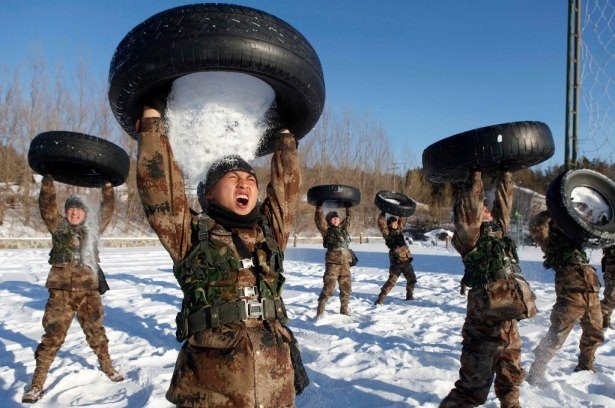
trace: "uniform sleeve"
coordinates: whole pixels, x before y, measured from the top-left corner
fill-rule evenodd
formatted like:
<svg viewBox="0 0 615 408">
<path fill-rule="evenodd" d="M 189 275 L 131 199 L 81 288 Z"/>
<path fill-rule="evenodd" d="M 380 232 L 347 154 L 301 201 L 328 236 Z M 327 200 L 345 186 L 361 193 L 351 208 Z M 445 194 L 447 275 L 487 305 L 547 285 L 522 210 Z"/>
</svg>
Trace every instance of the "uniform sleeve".
<svg viewBox="0 0 615 408">
<path fill-rule="evenodd" d="M 496 186 L 495 195 L 494 207 L 492 211 L 492 215 L 495 221 L 500 224 L 504 235 L 508 233 L 513 200 L 513 188 L 514 186 L 511 172 L 503 172 L 499 178 Z"/>
<path fill-rule="evenodd" d="M 406 217 L 399 217 L 398 224 L 398 230 L 401 232 L 403 232 L 404 227 L 406 223 L 407 219 Z"/>
<path fill-rule="evenodd" d="M 386 219 L 385 213 L 381 212 L 378 217 L 377 223 L 380 231 L 383 237 L 386 238 L 389 234 Z"/>
<path fill-rule="evenodd" d="M 350 229 L 352 223 L 353 211 L 351 207 L 346 207 L 345 210 L 345 217 L 341 225 L 342 228 L 347 231 Z"/>
<path fill-rule="evenodd" d="M 320 232 L 323 237 L 327 234 L 328 228 L 323 212 L 323 209 L 321 205 L 317 206 L 316 205 L 314 219 L 316 227 Z"/>
<path fill-rule="evenodd" d="M 467 182 L 460 185 L 456 186 L 456 199 L 453 207 L 455 231 L 452 240 L 452 244 L 462 256 L 472 250 L 476 244 L 480 236 L 480 229 L 482 220 L 483 200 L 483 183 L 481 177 L 481 172 L 471 172 Z"/>
<path fill-rule="evenodd" d="M 529 233 L 532 238 L 545 253 L 549 243 L 550 223 L 551 218 L 550 217 L 548 211 L 543 211 L 533 216 L 529 223 Z"/>
<path fill-rule="evenodd" d="M 110 221 L 113 214 L 115 202 L 115 198 L 114 189 L 110 182 L 106 182 L 102 188 L 101 216 L 100 231 L 101 235 L 107 227 Z"/>
<path fill-rule="evenodd" d="M 300 194 L 299 190 L 301 182 L 300 163 L 295 137 L 291 134 L 279 134 L 276 149 L 273 154 L 271 162 L 271 175 L 270 182 L 267 187 L 267 196 L 262 208 L 263 214 L 268 219 L 276 241 L 281 249 L 285 249 L 296 214 Z"/>
<path fill-rule="evenodd" d="M 47 227 L 50 233 L 54 233 L 58 228 L 61 222 L 61 218 L 58 212 L 57 200 L 56 195 L 56 191 L 53 178 L 50 176 L 44 176 L 42 180 L 41 189 L 39 196 L 39 208 L 41 216 Z"/>
<path fill-rule="evenodd" d="M 161 118 L 142 118 L 137 164 L 137 186 L 146 217 L 148 222 L 155 232 L 175 263 L 184 258 L 191 246 L 191 214 L 184 188 L 184 182 L 179 166 L 175 160 L 169 143 L 164 124 Z"/>
</svg>

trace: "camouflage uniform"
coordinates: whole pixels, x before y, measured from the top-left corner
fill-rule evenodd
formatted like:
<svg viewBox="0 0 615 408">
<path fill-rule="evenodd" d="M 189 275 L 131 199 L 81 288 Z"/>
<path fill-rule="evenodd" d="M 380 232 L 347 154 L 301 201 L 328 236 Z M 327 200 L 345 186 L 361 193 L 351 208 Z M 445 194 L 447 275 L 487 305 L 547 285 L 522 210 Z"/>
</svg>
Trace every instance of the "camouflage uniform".
<svg viewBox="0 0 615 408">
<path fill-rule="evenodd" d="M 317 206 L 315 212 L 315 223 L 323 238 L 323 245 L 327 250 L 325 256 L 325 273 L 323 276 L 323 288 L 318 298 L 317 317 L 323 314 L 328 300 L 334 293 L 336 282 L 339 286 L 340 296 L 340 314 L 350 315 L 350 310 L 348 304 L 350 296 L 352 292 L 351 285 L 350 264 L 352 259 L 348 248 L 350 239 L 348 232 L 352 218 L 352 211 L 350 207 L 346 207 L 346 215 L 344 220 L 340 223 L 338 227 L 334 227 L 326 221 L 323 213 L 322 206 Z"/>
<path fill-rule="evenodd" d="M 528 377 L 528 382 L 535 384 L 543 382 L 547 364 L 562 346 L 576 322 L 580 321 L 582 332 L 578 364 L 575 370 L 593 370 L 595 351 L 604 339 L 602 328 L 602 316 L 599 299 L 600 284 L 595 269 L 589 265 L 587 256 L 581 245 L 568 240 L 551 219 L 547 211 L 543 211 L 535 216 L 530 222 L 530 234 L 544 252 L 544 268 L 553 268 L 555 272 L 555 284 L 556 300 L 550 316 L 551 325 L 546 335 L 534 350 L 535 360 L 531 367 Z"/>
<path fill-rule="evenodd" d="M 410 300 L 414 299 L 413 294 L 417 280 L 411 263 L 413 258 L 403 235 L 403 227 L 406 221 L 406 217 L 400 217 L 397 222 L 397 229 L 390 229 L 387 224 L 385 213 L 381 212 L 378 219 L 378 226 L 384 238 L 389 251 L 390 266 L 389 271 L 389 277 L 387 281 L 383 286 L 375 303 L 382 304 L 387 295 L 395 285 L 400 275 L 403 274 L 407 281 L 406 288 L 406 300 Z"/>
<path fill-rule="evenodd" d="M 480 172 L 473 172 L 467 185 L 458 188 L 454 211 L 456 229 L 453 237 L 452 243 L 461 255 L 466 269 L 463 281 L 470 289 L 468 293 L 467 315 L 462 330 L 462 343 L 460 379 L 455 383 L 455 387 L 441 403 L 439 407 L 471 407 L 483 404 L 486 400 L 495 375 L 495 393 L 503 407 L 519 407 L 519 386 L 525 376 L 520 362 L 521 349 L 521 341 L 516 320 L 498 320 L 488 319 L 484 314 L 487 308 L 486 303 L 485 283 L 497 281 L 490 267 L 505 255 L 511 263 L 516 256 L 508 248 L 505 254 L 496 254 L 487 252 L 484 243 L 495 246 L 507 241 L 505 236 L 508 231 L 513 189 L 512 177 L 510 173 L 503 173 L 496 188 L 496 199 L 492 214 L 496 226 L 495 231 L 490 231 L 486 223 L 482 223 L 483 195 L 483 185 Z"/>
<path fill-rule="evenodd" d="M 182 311 L 178 316 L 178 340 L 187 338 L 180 351 L 166 398 L 178 406 L 205 407 L 294 407 L 295 390 L 293 369 L 289 349 L 291 335 L 278 318 L 264 320 L 260 318 L 231 319 L 225 322 L 222 311 L 241 300 L 259 301 L 258 295 L 246 293 L 248 289 L 257 287 L 265 291 L 273 275 L 278 295 L 284 278 L 276 272 L 281 266 L 268 270 L 261 247 L 262 242 L 269 241 L 261 223 L 250 228 L 234 228 L 230 231 L 211 218 L 191 212 L 184 189 L 184 184 L 180 169 L 172 153 L 161 118 L 143 118 L 137 166 L 137 182 L 147 219 L 173 260 L 175 274 L 184 292 Z M 271 161 L 271 181 L 267 188 L 267 197 L 260 209 L 260 213 L 267 222 L 275 244 L 282 252 L 286 245 L 298 202 L 300 181 L 299 162 L 294 136 L 280 137 Z M 186 265 L 202 242 L 209 242 L 209 246 L 200 254 L 209 258 L 201 261 L 208 275 L 203 275 L 203 269 L 186 269 Z M 254 267 L 244 264 L 233 235 L 238 236 L 260 265 L 258 275 Z M 194 226 L 207 224 L 208 239 L 204 240 L 199 236 L 203 231 Z M 202 307 L 195 311 L 189 304 L 201 295 Z M 206 279 L 223 271 L 220 281 L 212 280 L 199 283 L 199 279 Z M 193 320 L 193 316 L 206 316 L 212 321 Z M 189 288 L 195 282 L 201 285 L 192 293 Z M 210 262 L 210 257 L 223 260 L 225 265 L 214 262 Z M 213 325 L 213 320 L 220 318 L 220 324 Z M 204 327 L 196 327 L 200 321 Z"/>
<path fill-rule="evenodd" d="M 103 325 L 104 311 L 99 290 L 98 271 L 92 270 L 99 265 L 86 266 L 83 249 L 89 246 L 95 250 L 93 262 L 99 262 L 96 250 L 98 237 L 106 228 L 111 218 L 114 207 L 114 192 L 110 183 L 106 183 L 102 190 L 101 220 L 98 231 L 89 231 L 87 225 L 73 226 L 58 212 L 54 182 L 50 175 L 43 178 L 39 201 L 41 215 L 52 237 L 52 248 L 49 261 L 52 266 L 47 279 L 46 286 L 49 291 L 49 295 L 42 321 L 45 332 L 35 352 L 36 366 L 33 376 L 30 391 L 37 389 L 42 391 L 50 365 L 64 341 L 75 314 L 85 334 L 87 342 L 98 357 L 101 368 L 114 382 L 124 378 L 114 370 L 108 351 L 108 342 Z M 29 402 L 24 395 L 24 402 Z"/>
<path fill-rule="evenodd" d="M 612 311 L 615 307 L 615 246 L 610 246 L 603 249 L 603 257 L 601 261 L 602 272 L 605 285 L 604 290 L 604 296 L 601 302 L 601 307 L 603 318 L 602 326 L 604 329 L 611 327 L 610 323 Z"/>
</svg>

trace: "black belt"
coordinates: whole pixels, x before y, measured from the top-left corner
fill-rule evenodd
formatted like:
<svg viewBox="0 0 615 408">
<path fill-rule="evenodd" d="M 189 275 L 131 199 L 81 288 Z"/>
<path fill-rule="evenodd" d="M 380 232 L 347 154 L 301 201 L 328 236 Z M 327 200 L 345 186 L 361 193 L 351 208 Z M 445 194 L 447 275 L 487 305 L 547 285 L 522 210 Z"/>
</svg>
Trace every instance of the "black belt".
<svg viewBox="0 0 615 408">
<path fill-rule="evenodd" d="M 255 301 L 239 300 L 213 305 L 193 313 L 188 317 L 188 330 L 190 335 L 209 328 L 216 328 L 222 325 L 251 319 L 272 320 L 282 318 L 286 316 L 286 311 L 282 299 L 263 299 L 260 301 Z"/>
</svg>

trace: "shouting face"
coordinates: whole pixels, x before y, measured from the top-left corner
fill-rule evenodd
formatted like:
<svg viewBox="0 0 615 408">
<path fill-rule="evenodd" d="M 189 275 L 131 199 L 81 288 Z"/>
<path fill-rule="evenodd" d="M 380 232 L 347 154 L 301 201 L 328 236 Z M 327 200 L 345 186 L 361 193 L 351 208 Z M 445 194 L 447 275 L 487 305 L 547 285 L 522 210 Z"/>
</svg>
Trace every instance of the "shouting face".
<svg viewBox="0 0 615 408">
<path fill-rule="evenodd" d="M 240 215 L 247 215 L 256 207 L 258 196 L 258 184 L 255 176 L 249 173 L 237 170 L 228 172 L 221 178 L 207 194 L 207 198 L 215 202 L 219 205 Z"/>
<path fill-rule="evenodd" d="M 75 207 L 71 207 L 66 210 L 66 217 L 68 221 L 71 225 L 78 225 L 82 223 L 85 219 L 86 214 L 84 210 L 80 208 Z"/>
<path fill-rule="evenodd" d="M 340 224 L 340 218 L 336 216 L 335 216 L 330 219 L 330 224 L 334 226 L 334 227 L 338 227 Z"/>
</svg>

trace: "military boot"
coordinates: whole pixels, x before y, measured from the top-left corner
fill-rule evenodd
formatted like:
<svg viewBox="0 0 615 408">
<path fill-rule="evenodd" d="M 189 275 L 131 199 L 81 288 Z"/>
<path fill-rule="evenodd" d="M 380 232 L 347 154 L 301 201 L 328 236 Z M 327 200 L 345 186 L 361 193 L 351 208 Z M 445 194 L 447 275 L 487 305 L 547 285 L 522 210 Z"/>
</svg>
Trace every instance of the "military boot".
<svg viewBox="0 0 615 408">
<path fill-rule="evenodd" d="M 376 305 L 382 305 L 384 302 L 384 298 L 385 300 L 386 295 L 383 295 L 382 292 L 381 292 L 378 297 L 374 303 Z"/>
<path fill-rule="evenodd" d="M 406 300 L 415 300 L 414 296 L 413 295 L 414 289 L 414 285 L 408 285 L 406 289 Z"/>
<path fill-rule="evenodd" d="M 35 370 L 33 375 L 32 380 L 30 387 L 22 397 L 22 402 L 27 403 L 33 403 L 37 401 L 42 397 L 43 391 L 43 387 L 46 379 L 48 367 L 46 364 L 39 364 L 39 361 L 37 361 L 37 366 Z"/>
<path fill-rule="evenodd" d="M 326 302 L 326 300 L 321 298 L 319 298 L 317 309 L 317 311 L 316 318 L 320 318 L 324 313 Z"/>
<path fill-rule="evenodd" d="M 42 388 L 37 387 L 39 386 L 32 385 L 27 392 L 25 392 L 22 398 L 22 403 L 34 403 L 38 401 L 42 396 L 43 393 Z"/>
<path fill-rule="evenodd" d="M 107 376 L 111 381 L 116 382 L 120 382 L 124 380 L 124 376 L 120 373 L 113 367 L 110 359 L 102 359 L 104 360 L 100 360 L 100 365 L 101 369 Z"/>
<path fill-rule="evenodd" d="M 349 315 L 350 315 L 350 310 L 348 305 L 346 304 L 344 304 L 340 306 L 340 314 Z"/>
<path fill-rule="evenodd" d="M 585 371 L 589 371 L 596 372 L 596 369 L 594 367 L 594 358 L 581 354 L 579 357 L 577 366 L 575 367 L 574 372 Z"/>
<path fill-rule="evenodd" d="M 546 369 L 546 365 L 539 361 L 535 361 L 530 368 L 529 372 L 525 380 L 530 384 L 535 386 L 540 387 L 546 383 L 545 373 Z"/>
</svg>

